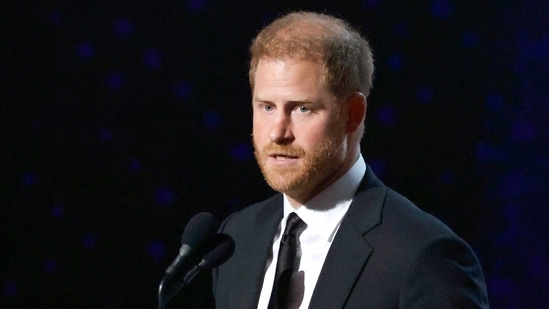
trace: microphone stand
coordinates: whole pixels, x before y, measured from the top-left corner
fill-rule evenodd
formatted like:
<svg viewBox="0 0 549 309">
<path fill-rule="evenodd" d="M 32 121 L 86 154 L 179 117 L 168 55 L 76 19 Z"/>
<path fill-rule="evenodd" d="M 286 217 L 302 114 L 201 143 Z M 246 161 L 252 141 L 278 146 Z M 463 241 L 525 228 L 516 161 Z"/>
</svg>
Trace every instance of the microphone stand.
<svg viewBox="0 0 549 309">
<path fill-rule="evenodd" d="M 235 245 L 234 240 L 229 236 L 225 234 L 217 234 L 214 238 L 215 247 L 196 265 L 192 269 L 188 271 L 182 279 L 176 281 L 176 285 L 171 288 L 168 295 L 164 295 L 164 288 L 168 280 L 174 277 L 172 272 L 166 271 L 159 285 L 158 298 L 159 309 L 164 309 L 168 301 L 183 287 L 189 284 L 194 277 L 200 272 L 204 270 L 209 270 L 222 264 L 234 253 Z"/>
<path fill-rule="evenodd" d="M 166 273 L 165 273 L 161 281 L 160 281 L 158 293 L 158 301 L 159 309 L 165 309 L 167 303 L 178 293 L 180 289 L 188 284 L 188 281 L 184 280 L 180 281 L 178 281 L 176 286 L 173 288 L 169 290 L 169 294 L 165 295 L 163 294 L 165 293 L 164 289 L 168 284 L 169 279 L 173 278 L 172 274 Z"/>
<path fill-rule="evenodd" d="M 163 290 L 167 280 L 172 277 L 167 273 L 165 273 L 159 285 L 158 294 L 158 301 L 159 309 L 164 309 L 168 300 L 164 300 L 164 290 Z"/>
</svg>

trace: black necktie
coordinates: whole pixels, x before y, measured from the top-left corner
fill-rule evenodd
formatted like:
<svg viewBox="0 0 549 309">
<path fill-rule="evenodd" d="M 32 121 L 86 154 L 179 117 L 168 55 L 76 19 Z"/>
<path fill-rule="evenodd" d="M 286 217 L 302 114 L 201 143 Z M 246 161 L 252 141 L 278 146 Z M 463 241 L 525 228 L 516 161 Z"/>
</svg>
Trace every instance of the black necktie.
<svg viewBox="0 0 549 309">
<path fill-rule="evenodd" d="M 290 290 L 290 283 L 292 275 L 294 272 L 294 267 L 297 250 L 299 246 L 299 236 L 307 226 L 295 213 L 291 213 L 288 218 L 286 227 L 281 239 L 275 276 L 273 288 L 268 308 L 270 309 L 285 308 L 287 303 Z"/>
</svg>

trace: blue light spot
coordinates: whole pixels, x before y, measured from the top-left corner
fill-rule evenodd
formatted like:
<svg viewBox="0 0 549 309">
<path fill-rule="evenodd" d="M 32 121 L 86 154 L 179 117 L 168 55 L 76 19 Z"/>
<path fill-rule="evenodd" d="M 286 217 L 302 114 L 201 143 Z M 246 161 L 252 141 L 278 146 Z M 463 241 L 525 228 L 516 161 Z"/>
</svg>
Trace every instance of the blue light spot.
<svg viewBox="0 0 549 309">
<path fill-rule="evenodd" d="M 61 19 L 61 14 L 58 12 L 51 12 L 49 16 L 49 18 L 50 22 L 56 26 L 58 28 L 61 26 L 62 18 Z"/>
<path fill-rule="evenodd" d="M 233 198 L 228 199 L 228 204 L 231 208 L 232 209 L 240 206 L 241 204 L 241 203 L 238 197 L 231 197 Z"/>
<path fill-rule="evenodd" d="M 189 10 L 193 11 L 197 11 L 202 10 L 205 6 L 207 2 L 207 0 L 186 0 L 186 5 Z"/>
<path fill-rule="evenodd" d="M 204 113 L 202 119 L 202 121 L 205 127 L 209 130 L 214 130 L 218 128 L 221 122 L 221 118 L 220 114 L 216 111 L 210 111 Z"/>
<path fill-rule="evenodd" d="M 549 265 L 543 256 L 537 255 L 535 255 L 530 258 L 529 264 L 528 262 L 530 272 L 532 275 L 548 273 L 549 271 Z"/>
<path fill-rule="evenodd" d="M 57 264 L 55 260 L 51 259 L 49 260 L 44 261 L 42 270 L 44 274 L 52 274 L 56 271 L 57 267 Z"/>
<path fill-rule="evenodd" d="M 176 96 L 180 99 L 186 99 L 190 94 L 192 90 L 192 85 L 188 82 L 183 82 L 178 82 L 175 86 L 174 88 Z"/>
<path fill-rule="evenodd" d="M 88 233 L 82 237 L 82 243 L 84 248 L 89 250 L 95 248 L 97 243 L 97 237 L 92 233 Z"/>
<path fill-rule="evenodd" d="M 83 42 L 78 45 L 77 50 L 78 55 L 83 59 L 87 60 L 91 58 L 93 56 L 94 52 L 92 45 L 88 42 Z"/>
<path fill-rule="evenodd" d="M 374 9 L 380 6 L 381 0 L 364 0 L 363 3 L 363 8 L 367 10 L 370 9 Z"/>
<path fill-rule="evenodd" d="M 147 254 L 154 260 L 158 262 L 163 258 L 165 257 L 166 253 L 166 246 L 165 242 L 160 240 L 150 242 L 147 246 L 146 249 Z"/>
<path fill-rule="evenodd" d="M 174 204 L 176 200 L 176 195 L 174 191 L 172 189 L 164 187 L 161 187 L 156 190 L 155 195 L 155 200 L 158 205 L 163 206 L 170 206 Z"/>
<path fill-rule="evenodd" d="M 509 295 L 515 295 L 515 290 L 511 280 L 507 278 L 501 278 L 495 277 L 487 281 L 488 282 L 489 290 L 496 295 L 500 297 L 505 297 Z M 513 306 L 508 308 L 517 308 Z"/>
<path fill-rule="evenodd" d="M 7 281 L 6 280 L 3 284 L 3 296 L 6 298 L 12 298 L 16 296 L 17 294 L 17 287 L 15 283 Z"/>
<path fill-rule="evenodd" d="M 98 133 L 98 137 L 100 141 L 105 142 L 109 142 L 113 140 L 113 135 L 112 131 L 106 128 L 99 128 L 97 129 Z"/>
<path fill-rule="evenodd" d="M 128 37 L 133 33 L 134 27 L 133 23 L 130 20 L 126 19 L 118 19 L 114 21 L 115 32 L 119 38 L 126 38 Z"/>
<path fill-rule="evenodd" d="M 416 93 L 416 97 L 423 103 L 429 103 L 433 101 L 434 93 L 433 95 L 433 90 L 432 88 L 427 86 L 422 86 L 424 87 L 419 88 Z"/>
<path fill-rule="evenodd" d="M 159 69 L 162 65 L 162 55 L 159 49 L 153 48 L 152 48 L 145 51 L 143 57 L 143 61 L 146 67 L 150 69 Z"/>
<path fill-rule="evenodd" d="M 37 177 L 33 172 L 27 171 L 28 172 L 24 172 L 22 176 L 22 182 L 23 186 L 29 188 L 33 186 L 37 183 L 38 178 Z"/>
<path fill-rule="evenodd" d="M 389 127 L 393 126 L 396 122 L 397 116 L 396 117 L 396 112 L 394 108 L 390 106 L 381 106 L 377 113 L 377 117 L 381 125 L 385 127 Z"/>
<path fill-rule="evenodd" d="M 404 38 L 408 37 L 409 33 L 408 32 L 408 27 L 406 23 L 405 22 L 401 22 L 401 23 L 396 24 L 393 29 L 393 33 L 401 37 L 405 37 Z"/>
<path fill-rule="evenodd" d="M 512 133 L 511 135 L 514 140 L 521 141 L 529 141 L 533 140 L 536 136 L 537 130 L 536 131 L 536 126 L 530 121 L 522 120 L 518 120 L 513 124 L 512 129 Z"/>
<path fill-rule="evenodd" d="M 440 175 L 440 181 L 447 184 L 451 184 L 455 182 L 455 174 L 450 171 L 446 171 Z"/>
<path fill-rule="evenodd" d="M 54 205 L 52 209 L 52 215 L 54 219 L 59 219 L 63 217 L 64 213 L 64 208 L 60 205 Z"/>
<path fill-rule="evenodd" d="M 480 40 L 480 36 L 478 33 L 474 32 L 465 32 L 462 37 L 462 43 L 464 47 L 469 48 L 476 46 L 477 46 Z"/>
<path fill-rule="evenodd" d="M 386 161 L 383 159 L 371 159 L 373 160 L 368 160 L 368 164 L 372 169 L 375 174 L 380 176 L 384 175 L 386 168 Z"/>
<path fill-rule="evenodd" d="M 440 18 L 444 19 L 449 17 L 452 13 L 453 11 L 453 7 L 449 0 L 434 0 L 431 5 L 430 10 L 431 15 L 434 17 Z"/>
<path fill-rule="evenodd" d="M 108 73 L 106 77 L 107 87 L 114 89 L 122 88 L 125 84 L 125 80 L 123 74 L 118 72 L 114 72 L 112 73 Z"/>
<path fill-rule="evenodd" d="M 511 171 L 503 177 L 502 184 L 502 190 L 501 195 L 510 198 L 516 197 L 521 195 L 528 190 L 528 186 L 526 177 L 522 173 L 518 171 Z M 517 216 L 518 210 L 516 204 L 510 204 L 506 209 L 507 216 L 510 218 Z"/>
<path fill-rule="evenodd" d="M 141 170 L 141 162 L 138 160 L 134 158 L 131 158 L 129 162 L 129 166 L 131 171 L 136 172 L 140 170 Z"/>
<path fill-rule="evenodd" d="M 491 111 L 496 111 L 500 110 L 503 106 L 504 104 L 504 100 L 501 94 L 497 92 L 488 93 L 485 103 L 486 108 Z"/>
<path fill-rule="evenodd" d="M 393 71 L 401 71 L 404 65 L 404 61 L 403 57 L 400 54 L 394 53 L 390 55 L 388 61 L 389 68 Z"/>
<path fill-rule="evenodd" d="M 476 157 L 482 160 L 488 160 L 486 161 L 497 159 L 501 157 L 500 151 L 499 151 L 492 145 L 486 142 L 479 142 L 476 146 L 476 151 L 475 149 Z"/>
<path fill-rule="evenodd" d="M 240 162 L 244 162 L 248 160 L 252 157 L 252 150 L 249 144 L 249 143 L 244 142 L 240 142 L 233 146 L 231 150 L 231 155 L 236 161 Z"/>
<path fill-rule="evenodd" d="M 526 61 L 524 56 L 522 57 L 518 57 L 515 62 L 514 67 L 514 71 L 519 74 L 524 74 L 526 73 L 528 69 L 527 67 L 528 61 Z"/>
</svg>

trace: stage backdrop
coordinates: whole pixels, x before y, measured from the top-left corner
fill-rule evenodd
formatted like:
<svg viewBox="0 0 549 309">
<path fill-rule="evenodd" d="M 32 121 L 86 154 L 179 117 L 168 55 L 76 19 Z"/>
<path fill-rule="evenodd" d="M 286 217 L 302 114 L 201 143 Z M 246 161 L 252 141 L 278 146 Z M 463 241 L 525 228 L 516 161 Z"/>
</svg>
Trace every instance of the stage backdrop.
<svg viewBox="0 0 549 309">
<path fill-rule="evenodd" d="M 300 9 L 324 12 L 345 18 L 372 41 L 377 69 L 374 89 L 369 99 L 366 131 L 362 146 L 365 159 L 384 182 L 445 222 L 472 245 L 484 267 L 492 308 L 542 308 L 549 303 L 548 205 L 549 201 L 549 42 L 547 1 L 368 0 L 358 1 L 220 1 L 207 0 L 127 1 L 63 1 L 3 2 L 0 21 L 1 169 L 1 204 L 0 295 L 3 308 L 154 308 L 159 280 L 177 253 L 184 225 L 196 212 L 209 211 L 222 221 L 228 214 L 274 194 L 264 182 L 254 161 L 251 140 L 250 92 L 247 78 L 248 46 L 257 31 L 281 14 Z M 173 300 L 172 307 L 201 308 L 212 306 L 209 274 L 202 274 Z"/>
</svg>

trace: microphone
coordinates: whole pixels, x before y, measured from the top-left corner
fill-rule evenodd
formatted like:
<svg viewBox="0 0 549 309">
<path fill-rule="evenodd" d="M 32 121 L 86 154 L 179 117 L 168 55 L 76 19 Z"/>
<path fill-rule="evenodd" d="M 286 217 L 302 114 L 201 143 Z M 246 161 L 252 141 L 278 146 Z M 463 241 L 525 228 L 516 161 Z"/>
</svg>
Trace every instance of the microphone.
<svg viewBox="0 0 549 309">
<path fill-rule="evenodd" d="M 213 236 L 217 230 L 219 225 L 216 219 L 211 214 L 204 212 L 202 212 L 191 218 L 185 228 L 182 237 L 182 245 L 176 258 L 164 273 L 171 276 L 179 270 L 184 263 L 185 259 L 190 256 L 193 251 Z"/>
<path fill-rule="evenodd" d="M 222 264 L 230 258 L 234 252 L 235 246 L 234 240 L 229 235 L 225 234 L 217 234 L 214 238 L 214 242 L 217 243 L 213 249 L 209 253 L 205 255 L 203 259 L 187 273 L 183 279 L 183 285 L 188 285 L 193 278 L 202 270 L 210 270 Z"/>
<path fill-rule="evenodd" d="M 214 236 L 213 245 L 214 248 L 195 266 L 184 276 L 183 280 L 177 281 L 175 285 L 170 289 L 170 293 L 163 299 L 159 298 L 160 309 L 183 287 L 188 285 L 193 278 L 202 270 L 209 270 L 220 265 L 229 259 L 234 252 L 235 246 L 234 240 L 229 235 L 223 234 L 218 234 Z"/>
<path fill-rule="evenodd" d="M 179 254 L 165 272 L 163 277 L 159 285 L 158 298 L 159 308 L 164 308 L 165 304 L 175 295 L 180 288 L 179 284 L 175 290 L 171 288 L 170 296 L 164 299 L 164 286 L 166 281 L 174 276 L 182 267 L 185 261 L 197 248 L 206 243 L 212 238 L 219 226 L 218 222 L 210 213 L 203 212 L 196 215 L 190 219 L 185 228 L 182 237 L 182 245 L 179 251 Z"/>
</svg>

